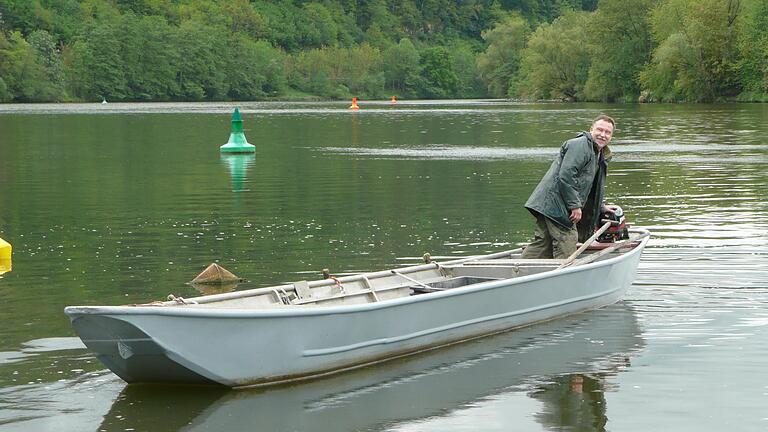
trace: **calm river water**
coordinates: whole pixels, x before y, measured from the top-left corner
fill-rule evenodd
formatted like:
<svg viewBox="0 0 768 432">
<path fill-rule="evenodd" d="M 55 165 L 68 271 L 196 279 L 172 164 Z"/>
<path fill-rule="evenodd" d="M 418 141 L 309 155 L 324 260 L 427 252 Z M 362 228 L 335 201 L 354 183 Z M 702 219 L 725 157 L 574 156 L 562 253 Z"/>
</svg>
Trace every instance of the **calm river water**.
<svg viewBox="0 0 768 432">
<path fill-rule="evenodd" d="M 723 431 L 768 430 L 768 122 L 768 105 L 634 105 L 526 104 L 492 101 L 363 103 L 360 112 L 348 112 L 346 103 L 241 103 L 246 135 L 258 150 L 251 156 L 220 156 L 218 147 L 227 141 L 233 104 L 0 105 L 0 236 L 14 245 L 13 271 L 0 277 L 0 431 L 511 431 Z M 214 261 L 248 280 L 238 290 L 316 277 L 325 266 L 337 274 L 404 265 L 428 251 L 434 256 L 456 256 L 505 250 L 529 239 L 534 221 L 521 206 L 564 141 L 589 126 L 590 119 L 603 111 L 618 120 L 607 187 L 608 199 L 623 206 L 632 224 L 649 228 L 654 233 L 627 299 L 611 307 L 309 383 L 246 391 L 128 386 L 101 365 L 77 340 L 62 310 L 67 305 L 125 304 L 200 294 L 185 283 Z"/>
</svg>

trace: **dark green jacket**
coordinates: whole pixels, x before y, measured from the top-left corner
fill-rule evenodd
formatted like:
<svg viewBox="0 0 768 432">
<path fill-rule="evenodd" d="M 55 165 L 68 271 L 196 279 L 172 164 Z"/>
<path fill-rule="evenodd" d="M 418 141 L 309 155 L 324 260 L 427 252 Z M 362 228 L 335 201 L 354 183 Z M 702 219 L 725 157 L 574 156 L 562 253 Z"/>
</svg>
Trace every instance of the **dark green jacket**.
<svg viewBox="0 0 768 432">
<path fill-rule="evenodd" d="M 601 218 L 604 211 L 604 191 L 607 173 L 607 165 L 611 158 L 611 150 L 607 146 L 602 149 L 602 155 L 598 155 L 598 168 L 589 194 L 586 202 L 582 210 L 582 218 L 577 225 L 578 233 L 578 241 L 583 242 L 589 238 L 601 224 Z"/>
<path fill-rule="evenodd" d="M 596 222 L 596 216 L 600 215 L 603 204 L 605 179 L 610 151 L 606 146 L 603 151 L 606 157 L 601 164 L 597 145 L 588 132 L 582 132 L 575 138 L 567 141 L 562 145 L 558 155 L 525 204 L 526 208 L 533 213 L 539 213 L 564 227 L 569 228 L 573 226 L 569 218 L 571 209 L 582 208 L 583 219 L 580 223 L 586 232 L 593 229 Z"/>
</svg>

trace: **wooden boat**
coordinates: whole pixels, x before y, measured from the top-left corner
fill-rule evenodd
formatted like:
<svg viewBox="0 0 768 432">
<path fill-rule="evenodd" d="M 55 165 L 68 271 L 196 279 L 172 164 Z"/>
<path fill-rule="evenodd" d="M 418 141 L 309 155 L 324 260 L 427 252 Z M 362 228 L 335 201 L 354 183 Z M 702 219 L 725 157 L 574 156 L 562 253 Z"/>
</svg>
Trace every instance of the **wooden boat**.
<svg viewBox="0 0 768 432">
<path fill-rule="evenodd" d="M 631 230 L 629 239 L 601 247 L 587 248 L 577 260 L 533 260 L 520 258 L 520 249 L 442 262 L 434 262 L 382 271 L 219 294 L 138 305 L 116 306 L 69 306 L 65 310 L 82 341 L 109 368 L 128 383 L 145 382 L 207 384 L 241 387 L 279 383 L 322 376 L 612 304 L 620 299 L 634 280 L 640 257 L 650 235 L 647 230 Z"/>
</svg>

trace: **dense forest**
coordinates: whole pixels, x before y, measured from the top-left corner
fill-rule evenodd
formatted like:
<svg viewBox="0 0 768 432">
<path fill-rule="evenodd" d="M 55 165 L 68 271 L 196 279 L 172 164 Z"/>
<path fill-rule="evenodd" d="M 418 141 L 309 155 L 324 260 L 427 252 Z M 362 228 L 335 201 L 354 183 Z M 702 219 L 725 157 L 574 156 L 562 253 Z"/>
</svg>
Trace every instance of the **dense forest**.
<svg viewBox="0 0 768 432">
<path fill-rule="evenodd" d="M 79 101 L 171 101 L 366 98 L 460 98 L 487 97 L 584 101 L 768 101 L 768 0 L 196 0 L 0 0 L 0 102 Z"/>
</svg>

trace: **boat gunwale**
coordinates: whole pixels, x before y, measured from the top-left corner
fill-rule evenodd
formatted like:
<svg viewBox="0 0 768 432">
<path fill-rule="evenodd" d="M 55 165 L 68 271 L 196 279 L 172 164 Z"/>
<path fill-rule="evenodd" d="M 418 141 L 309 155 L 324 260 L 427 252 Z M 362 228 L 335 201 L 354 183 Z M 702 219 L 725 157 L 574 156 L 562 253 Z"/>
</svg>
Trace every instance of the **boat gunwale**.
<svg viewBox="0 0 768 432">
<path fill-rule="evenodd" d="M 146 315 L 169 316 L 192 318 L 230 318 L 234 319 L 251 318 L 266 318 L 347 314 L 396 307 L 407 304 L 429 301 L 463 295 L 521 284 L 560 275 L 586 271 L 596 268 L 612 265 L 618 261 L 622 261 L 642 252 L 650 238 L 650 231 L 643 229 L 635 229 L 631 232 L 640 232 L 639 243 L 630 250 L 620 255 L 584 264 L 549 270 L 539 273 L 517 277 L 494 280 L 435 292 L 384 300 L 379 302 L 326 306 L 309 306 L 299 305 L 282 308 L 228 308 L 208 307 L 204 304 L 197 305 L 159 306 L 154 305 L 118 306 L 66 306 L 64 311 L 72 320 L 81 315 Z M 439 265 L 450 265 L 450 261 Z M 427 264 L 405 268 L 421 267 Z M 381 273 L 382 271 L 361 274 Z"/>
</svg>

